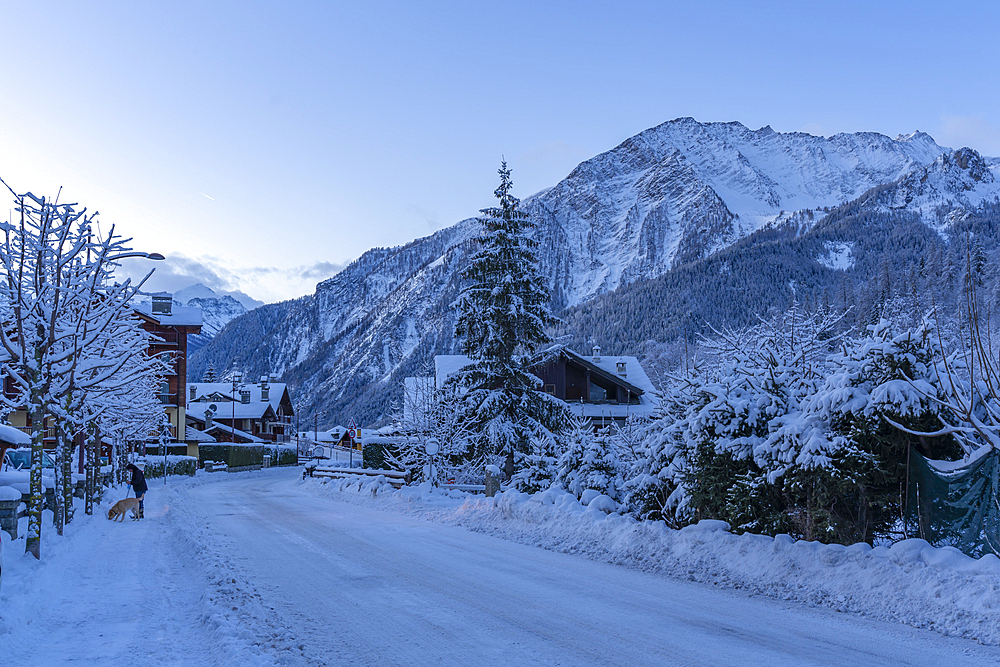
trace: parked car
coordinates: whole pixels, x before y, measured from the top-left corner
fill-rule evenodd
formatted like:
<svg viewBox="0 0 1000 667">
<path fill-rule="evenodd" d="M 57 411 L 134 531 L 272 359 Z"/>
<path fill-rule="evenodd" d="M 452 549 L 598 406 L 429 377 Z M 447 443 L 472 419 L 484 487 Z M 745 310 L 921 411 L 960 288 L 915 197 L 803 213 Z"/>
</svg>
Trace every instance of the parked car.
<svg viewBox="0 0 1000 667">
<path fill-rule="evenodd" d="M 25 448 L 19 448 L 17 449 L 8 449 L 5 453 L 3 463 L 0 470 L 29 470 L 31 463 L 31 449 Z M 53 459 L 47 452 L 43 452 L 42 468 L 55 469 L 55 464 Z"/>
</svg>

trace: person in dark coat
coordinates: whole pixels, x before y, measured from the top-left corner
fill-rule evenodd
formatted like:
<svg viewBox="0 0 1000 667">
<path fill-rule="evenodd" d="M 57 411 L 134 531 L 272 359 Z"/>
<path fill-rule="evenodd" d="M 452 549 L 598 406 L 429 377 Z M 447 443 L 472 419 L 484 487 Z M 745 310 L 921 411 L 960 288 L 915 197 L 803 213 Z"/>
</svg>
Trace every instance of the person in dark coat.
<svg viewBox="0 0 1000 667">
<path fill-rule="evenodd" d="M 144 496 L 148 488 L 143 472 L 133 464 L 127 464 L 126 469 L 130 475 L 129 483 L 132 487 L 136 497 L 139 501 L 138 518 L 143 518 L 143 504 Z"/>
</svg>

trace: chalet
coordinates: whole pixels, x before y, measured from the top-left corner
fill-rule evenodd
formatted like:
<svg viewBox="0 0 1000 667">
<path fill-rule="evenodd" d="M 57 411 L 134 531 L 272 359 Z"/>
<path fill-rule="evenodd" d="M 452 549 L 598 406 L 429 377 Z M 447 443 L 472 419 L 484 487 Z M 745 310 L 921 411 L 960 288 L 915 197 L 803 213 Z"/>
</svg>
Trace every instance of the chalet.
<svg viewBox="0 0 1000 667">
<path fill-rule="evenodd" d="M 173 369 L 160 386 L 159 397 L 170 422 L 170 434 L 178 443 L 187 443 L 187 455 L 198 456 L 198 442 L 204 440 L 200 437 L 186 438 L 186 396 L 184 390 L 186 383 L 187 335 L 200 333 L 202 325 L 202 310 L 197 307 L 175 306 L 170 293 L 152 294 L 151 303 L 133 305 L 133 310 L 140 318 L 142 328 L 152 334 L 148 354 L 161 356 L 171 363 Z"/>
<path fill-rule="evenodd" d="M 623 425 L 629 416 L 652 416 L 660 405 L 655 388 L 637 359 L 631 356 L 602 355 L 599 347 L 594 348 L 592 355 L 585 356 L 562 346 L 555 346 L 541 356 L 544 360 L 532 370 L 541 381 L 545 391 L 566 402 L 573 413 L 587 419 L 596 427 L 615 424 Z M 434 387 L 442 388 L 448 377 L 467 365 L 471 359 L 463 355 L 437 355 L 435 359 Z M 418 378 L 407 378 L 404 387 L 404 418 L 415 397 L 430 386 L 430 379 Z"/>
<path fill-rule="evenodd" d="M 188 402 L 187 419 L 189 424 L 201 432 L 207 433 L 220 442 L 262 442 L 287 443 L 292 441 L 294 433 L 291 422 L 294 411 L 286 384 L 274 382 L 264 375 L 257 384 L 248 384 L 240 382 L 204 382 L 187 384 L 187 398 Z"/>
</svg>

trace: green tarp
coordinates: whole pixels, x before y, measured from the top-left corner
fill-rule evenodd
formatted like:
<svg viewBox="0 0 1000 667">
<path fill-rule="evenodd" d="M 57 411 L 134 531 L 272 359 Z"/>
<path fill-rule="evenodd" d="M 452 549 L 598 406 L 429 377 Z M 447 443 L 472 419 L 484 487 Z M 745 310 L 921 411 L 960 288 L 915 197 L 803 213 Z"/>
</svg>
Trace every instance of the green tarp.
<svg viewBox="0 0 1000 667">
<path fill-rule="evenodd" d="M 1000 555 L 1000 503 L 998 499 L 1000 468 L 1000 451 L 986 446 L 964 461 L 952 462 L 930 461 L 913 451 L 910 452 L 907 501 L 905 508 L 905 520 L 908 537 L 921 537 L 936 546 L 953 546 L 970 556 L 977 558 L 989 553 Z"/>
</svg>

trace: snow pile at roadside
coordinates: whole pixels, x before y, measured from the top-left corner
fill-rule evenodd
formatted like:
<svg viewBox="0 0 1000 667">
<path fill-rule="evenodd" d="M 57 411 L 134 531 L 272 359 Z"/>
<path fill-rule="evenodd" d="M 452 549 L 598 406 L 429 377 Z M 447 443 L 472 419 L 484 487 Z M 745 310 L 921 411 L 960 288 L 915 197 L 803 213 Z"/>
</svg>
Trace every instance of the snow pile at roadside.
<svg viewBox="0 0 1000 667">
<path fill-rule="evenodd" d="M 166 485 L 154 484 L 146 497 L 144 521 L 108 522 L 107 509 L 129 491 L 125 486 L 105 492 L 106 501 L 95 508 L 93 517 L 84 514 L 82 501 L 77 499 L 75 519 L 60 538 L 51 527 L 51 512 L 44 511 L 42 561 L 24 555 L 24 538 L 12 542 L 7 532 L 1 535 L 4 542 L 3 581 L 0 590 L 0 648 L 0 664 L 61 664 L 70 659 L 89 664 L 115 664 L 108 660 L 151 660 L 164 664 L 237 665 L 260 667 L 277 664 L 261 644 L 263 628 L 244 622 L 253 599 L 240 599 L 240 610 L 232 607 L 235 580 L 228 566 L 205 554 L 205 530 L 196 530 L 194 540 L 187 516 L 177 510 L 183 503 L 183 489 L 213 479 L 201 473 L 197 478 L 170 477 Z"/>
<path fill-rule="evenodd" d="M 816 542 L 797 541 L 788 536 L 733 535 L 724 521 L 706 521 L 674 531 L 659 522 L 642 522 L 614 513 L 602 495 L 585 506 L 572 495 L 557 488 L 531 495 L 509 490 L 493 498 L 439 490 L 426 485 L 393 490 L 381 477 L 373 481 L 308 479 L 301 483 L 309 490 L 338 499 L 390 508 L 506 539 L 678 578 L 745 590 L 750 593 L 889 620 L 1000 646 L 1000 559 L 992 555 L 975 560 L 950 547 L 937 548 L 915 538 L 887 547 L 827 545 Z"/>
</svg>

